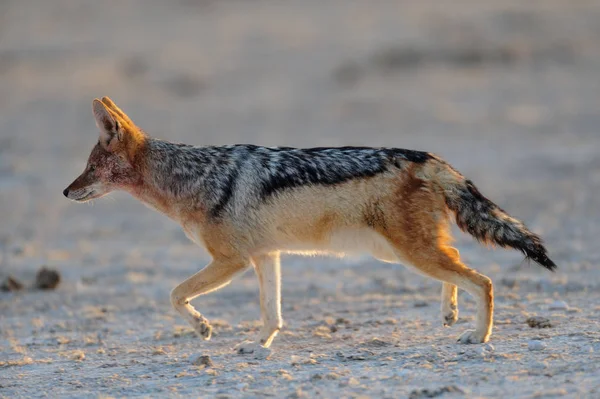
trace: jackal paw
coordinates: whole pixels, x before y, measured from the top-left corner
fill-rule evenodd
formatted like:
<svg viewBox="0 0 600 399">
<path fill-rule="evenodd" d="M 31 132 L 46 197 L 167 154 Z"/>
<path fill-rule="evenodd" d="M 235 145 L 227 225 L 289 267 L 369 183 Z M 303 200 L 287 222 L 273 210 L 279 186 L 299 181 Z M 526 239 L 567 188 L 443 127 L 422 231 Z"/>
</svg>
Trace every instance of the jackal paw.
<svg viewBox="0 0 600 399">
<path fill-rule="evenodd" d="M 442 321 L 444 326 L 449 327 L 450 327 L 455 324 L 455 323 L 458 319 L 458 310 L 455 305 L 454 305 L 447 309 L 442 314 Z"/>
<path fill-rule="evenodd" d="M 245 341 L 233 347 L 235 352 L 240 355 L 253 355 L 254 358 L 259 359 L 263 359 L 267 357 L 271 354 L 271 350 L 253 341 Z"/>
<path fill-rule="evenodd" d="M 205 340 L 210 340 L 212 333 L 212 327 L 207 319 L 202 316 L 198 314 L 193 316 L 193 320 L 192 325 L 196 332 Z"/>
<path fill-rule="evenodd" d="M 467 330 L 458 338 L 457 342 L 464 344 L 478 344 L 487 342 L 489 338 L 489 335 L 484 333 L 479 332 L 476 330 Z"/>
</svg>

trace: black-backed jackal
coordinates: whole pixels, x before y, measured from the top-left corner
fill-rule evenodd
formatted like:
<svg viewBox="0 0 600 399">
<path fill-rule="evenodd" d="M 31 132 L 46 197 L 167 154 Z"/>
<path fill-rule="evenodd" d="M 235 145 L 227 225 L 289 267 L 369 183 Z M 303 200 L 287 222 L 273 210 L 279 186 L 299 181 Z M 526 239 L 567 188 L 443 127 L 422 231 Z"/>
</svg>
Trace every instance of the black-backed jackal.
<svg viewBox="0 0 600 399">
<path fill-rule="evenodd" d="M 443 283 L 441 301 L 443 324 L 450 326 L 457 320 L 457 287 L 467 290 L 477 301 L 476 329 L 466 331 L 458 338 L 461 343 L 484 343 L 490 338 L 493 321 L 493 292 L 491 279 L 463 265 L 457 250 L 450 245 L 449 215 L 453 215 L 459 227 L 480 241 L 520 250 L 529 258 L 552 271 L 556 266 L 548 257 L 540 238 L 481 194 L 473 184 L 444 161 L 430 153 L 392 148 L 270 148 L 248 145 L 201 147 L 173 143 L 151 138 L 141 131 L 108 97 L 93 101 L 93 112 L 100 132 L 99 143 L 93 148 L 84 172 L 64 191 L 66 197 L 80 202 L 98 198 L 113 190 L 123 190 L 180 223 L 189 239 L 206 248 L 213 262 L 172 290 L 171 303 L 205 340 L 211 337 L 211 325 L 188 301 L 227 285 L 235 275 L 253 265 L 259 280 L 261 313 L 264 324 L 256 342 L 246 342 L 238 347 L 239 352 L 252 352 L 257 345 L 269 346 L 281 327 L 280 252 L 341 254 L 366 250 L 379 260 L 404 263 Z"/>
</svg>

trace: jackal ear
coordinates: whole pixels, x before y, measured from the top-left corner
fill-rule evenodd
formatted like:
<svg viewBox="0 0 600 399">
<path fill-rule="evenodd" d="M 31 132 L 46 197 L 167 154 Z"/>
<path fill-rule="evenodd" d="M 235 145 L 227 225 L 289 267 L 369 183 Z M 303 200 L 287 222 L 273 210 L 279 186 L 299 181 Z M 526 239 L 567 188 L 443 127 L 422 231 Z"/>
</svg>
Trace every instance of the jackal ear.
<svg viewBox="0 0 600 399">
<path fill-rule="evenodd" d="M 109 109 L 119 117 L 123 119 L 123 120 L 131 125 L 135 125 L 134 124 L 131 120 L 110 98 L 105 96 L 106 97 L 102 97 L 101 102 Z"/>
<path fill-rule="evenodd" d="M 95 99 L 92 106 L 93 112 L 95 118 L 96 124 L 100 131 L 99 136 L 99 141 L 105 150 L 110 151 L 111 145 L 113 142 L 122 140 L 122 134 L 118 122 L 111 114 L 103 103 L 99 100 Z"/>
</svg>

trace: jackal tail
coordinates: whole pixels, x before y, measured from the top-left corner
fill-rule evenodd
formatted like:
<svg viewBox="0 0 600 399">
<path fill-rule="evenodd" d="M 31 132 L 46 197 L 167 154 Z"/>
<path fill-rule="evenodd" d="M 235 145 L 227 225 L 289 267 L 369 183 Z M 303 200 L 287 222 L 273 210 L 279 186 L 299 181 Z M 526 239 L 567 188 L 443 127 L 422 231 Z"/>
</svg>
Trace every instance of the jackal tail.
<svg viewBox="0 0 600 399">
<path fill-rule="evenodd" d="M 505 248 L 511 248 L 519 250 L 528 258 L 551 271 L 555 270 L 557 266 L 548 256 L 542 240 L 539 236 L 532 232 L 520 221 L 512 217 L 490 200 L 480 193 L 472 182 L 444 163 L 442 170 L 438 169 L 435 178 L 442 189 L 447 207 L 455 214 L 455 220 L 460 229 L 470 234 L 480 242 L 498 245 Z"/>
</svg>

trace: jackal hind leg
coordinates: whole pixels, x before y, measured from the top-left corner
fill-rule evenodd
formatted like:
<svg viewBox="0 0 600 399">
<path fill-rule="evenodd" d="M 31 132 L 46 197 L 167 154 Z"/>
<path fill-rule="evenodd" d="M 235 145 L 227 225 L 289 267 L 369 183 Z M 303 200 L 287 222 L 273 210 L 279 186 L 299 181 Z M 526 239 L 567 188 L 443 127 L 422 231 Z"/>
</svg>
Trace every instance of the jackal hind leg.
<svg viewBox="0 0 600 399">
<path fill-rule="evenodd" d="M 206 340 L 210 339 L 212 332 L 212 328 L 208 320 L 193 307 L 189 302 L 196 297 L 219 289 L 230 283 L 232 278 L 246 268 L 248 263 L 240 259 L 236 260 L 228 259 L 214 259 L 210 264 L 177 286 L 171 293 L 171 302 L 173 306 L 188 322 L 195 330 L 198 334 Z"/>
<path fill-rule="evenodd" d="M 449 245 L 451 238 L 447 207 L 438 186 L 430 180 L 418 168 L 404 173 L 401 180 L 396 187 L 397 191 L 395 196 L 388 200 L 386 216 L 386 229 L 382 231 L 401 259 L 405 259 L 422 273 L 444 283 L 442 290 L 442 306 L 444 321 L 447 315 L 450 322 L 455 319 L 454 309 L 457 287 L 466 291 L 477 301 L 476 329 L 462 334 L 459 338 L 460 343 L 482 343 L 488 340 L 492 330 L 493 320 L 493 290 L 491 280 L 464 265 L 461 261 L 457 250 Z"/>
<path fill-rule="evenodd" d="M 449 327 L 455 324 L 458 319 L 457 292 L 457 286 L 443 281 L 441 296 L 441 308 L 442 322 L 444 326 Z"/>
<path fill-rule="evenodd" d="M 442 322 L 444 326 L 450 327 L 455 324 L 458 319 L 458 313 L 459 315 L 457 300 L 457 294 L 458 288 L 456 285 L 445 282 L 443 282 L 441 294 L 441 310 Z M 448 251 L 453 252 L 458 260 L 459 256 L 458 250 L 448 246 Z"/>
<path fill-rule="evenodd" d="M 491 334 L 493 323 L 493 289 L 491 279 L 467 267 L 458 260 L 457 252 L 453 248 L 436 247 L 431 252 L 413 258 L 412 263 L 420 272 L 445 283 L 442 290 L 443 296 L 442 305 L 443 309 L 448 310 L 451 321 L 455 316 L 456 309 L 452 309 L 452 305 L 456 303 L 456 287 L 463 289 L 473 296 L 477 304 L 476 328 L 465 332 L 458 338 L 458 342 L 466 344 L 474 344 L 487 342 Z"/>
</svg>

